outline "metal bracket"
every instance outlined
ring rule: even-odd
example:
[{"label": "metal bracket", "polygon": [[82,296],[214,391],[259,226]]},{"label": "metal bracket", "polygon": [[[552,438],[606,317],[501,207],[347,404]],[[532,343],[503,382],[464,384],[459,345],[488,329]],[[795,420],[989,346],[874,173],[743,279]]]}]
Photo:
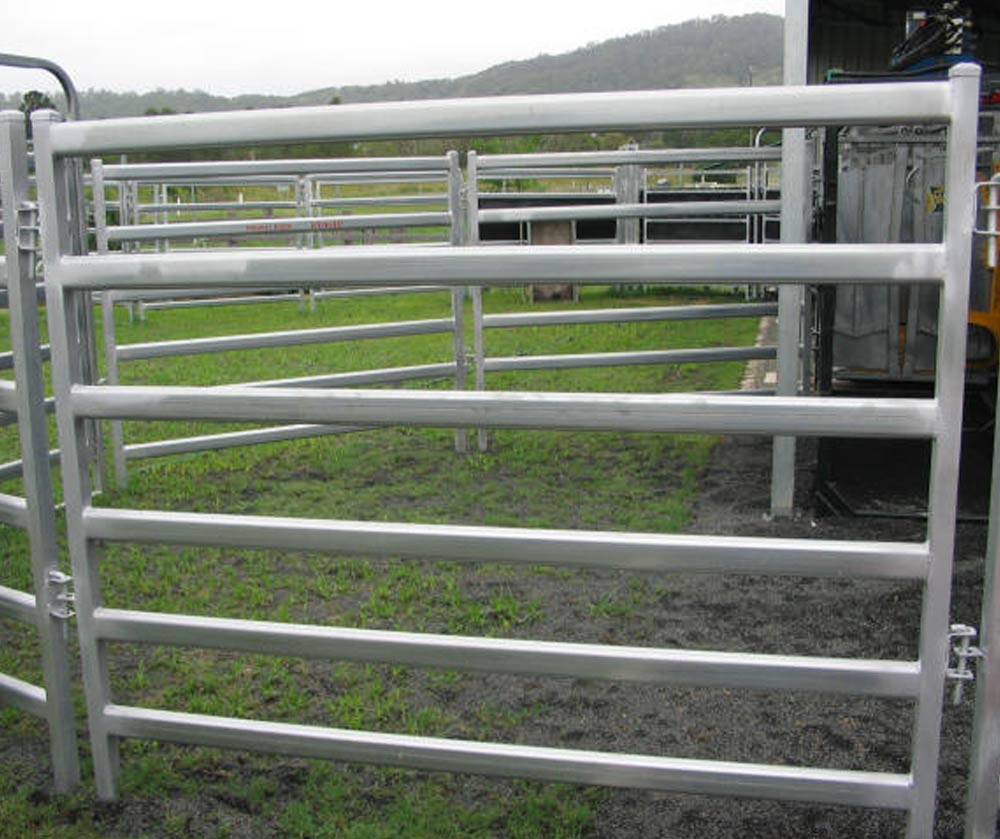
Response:
[{"label": "metal bracket", "polygon": [[952,688],[952,704],[957,705],[961,704],[965,684],[975,680],[975,673],[970,661],[984,657],[983,651],[972,643],[978,636],[977,628],[961,624],[952,624],[948,636],[951,654],[956,660],[957,666],[948,668],[946,672],[946,678],[955,682]]},{"label": "metal bracket", "polygon": [[55,592],[52,598],[52,602],[49,608],[49,614],[53,617],[64,620],[68,620],[76,614],[71,605],[75,603],[75,595],[71,589],[73,578],[59,570],[50,570],[48,576],[48,585]]},{"label": "metal bracket", "polygon": [[38,223],[38,205],[32,201],[24,201],[17,209],[17,249],[23,253],[38,253],[38,241],[40,230]]}]

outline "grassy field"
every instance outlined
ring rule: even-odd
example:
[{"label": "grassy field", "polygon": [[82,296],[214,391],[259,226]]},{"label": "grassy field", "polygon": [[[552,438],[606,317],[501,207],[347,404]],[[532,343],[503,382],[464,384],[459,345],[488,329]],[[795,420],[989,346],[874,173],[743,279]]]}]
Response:
[{"label": "grassy field", "polygon": [[[117,507],[272,514],[349,519],[671,532],[683,527],[714,440],[707,436],[496,431],[488,453],[455,454],[451,430],[391,429],[133,463],[126,490],[108,490],[97,503]],[[587,837],[604,793],[600,790],[295,760],[134,741],[123,742],[122,802],[106,806],[94,801],[88,766],[83,791],[66,799],[49,798],[44,726],[14,711],[0,710],[0,744],[7,771],[0,773],[0,836],[68,836],[513,837]],[[559,639],[583,626],[593,642],[607,642],[668,595],[665,581],[649,575],[420,561],[166,546],[114,545],[101,549],[101,577],[106,605],[123,608],[387,629]],[[116,645],[110,650],[115,701],[176,710],[372,730],[560,746],[566,707],[533,680],[493,680],[447,671],[231,654],[211,651]],[[451,336],[440,335],[125,363],[123,383],[202,385],[449,360]],[[117,317],[119,343],[448,316],[446,293],[319,302],[316,312],[299,312],[296,303],[150,312],[147,323],[129,323],[123,310]],[[552,327],[487,332],[487,354],[498,355],[749,345],[758,325],[750,320]],[[490,389],[631,392],[728,389],[739,385],[742,363],[510,373],[487,378]],[[0,671],[38,681],[38,660],[32,633],[1,624]],[[0,583],[30,589],[23,536],[5,527],[0,534]],[[578,307],[654,305],[710,299],[710,292],[624,298],[604,289],[588,289]],[[193,423],[129,423],[125,435],[130,442],[236,427]],[[518,291],[491,291],[484,297],[487,312],[529,308]],[[14,455],[14,434],[3,434],[3,460]],[[77,697],[81,733],[85,730],[82,697]],[[449,387],[451,381],[435,381],[417,387]]]}]

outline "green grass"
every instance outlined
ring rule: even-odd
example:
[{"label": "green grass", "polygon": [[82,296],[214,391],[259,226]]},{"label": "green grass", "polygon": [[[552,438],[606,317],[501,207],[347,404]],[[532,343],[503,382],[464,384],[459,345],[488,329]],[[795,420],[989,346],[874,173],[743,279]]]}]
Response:
[{"label": "green grass", "polygon": [[[457,455],[451,430],[404,427],[132,463],[127,490],[108,490],[97,503],[117,507],[369,520],[672,532],[685,526],[700,477],[715,441],[708,436],[497,431],[488,452]],[[31,770],[29,783],[0,782],[0,836],[232,835],[243,812],[267,835],[313,837],[587,837],[603,793],[570,786],[503,782],[240,755],[127,740],[123,745],[122,806],[156,813],[140,830],[96,804],[88,788],[68,800],[51,800],[41,793],[49,781],[43,765]],[[508,637],[549,637],[558,632],[552,607],[554,592],[563,592],[577,623],[627,621],[659,601],[664,589],[641,575],[608,575],[528,564],[475,566],[426,560],[165,546],[111,545],[101,548],[100,575],[107,606],[331,625]],[[112,683],[116,701],[175,710],[431,736],[518,740],[521,728],[559,712],[536,699],[477,694],[476,676],[387,665],[311,661],[210,651],[111,645]],[[124,383],[204,385],[449,360],[451,336],[441,335],[123,363]],[[446,293],[320,302],[316,312],[299,313],[296,303],[150,312],[146,323],[129,323],[124,310],[116,313],[119,343],[448,316]],[[751,321],[651,323],[495,330],[486,333],[490,356],[751,344],[758,327]],[[631,392],[728,389],[738,385],[742,363],[519,373],[489,376],[489,389]],[[4,623],[0,627],[0,672],[40,679],[34,635]],[[0,583],[31,589],[24,535],[7,528],[0,529]],[[580,308],[687,303],[707,295],[623,298],[602,289],[585,289]],[[127,423],[130,442],[221,430],[212,423]],[[21,737],[44,756],[45,732],[39,722],[5,710],[0,744]],[[517,291],[492,291],[484,297],[487,312],[531,309]],[[16,441],[9,428],[0,435],[2,460],[15,456]],[[448,380],[413,387],[450,387]],[[275,781],[275,765],[289,769]]]}]

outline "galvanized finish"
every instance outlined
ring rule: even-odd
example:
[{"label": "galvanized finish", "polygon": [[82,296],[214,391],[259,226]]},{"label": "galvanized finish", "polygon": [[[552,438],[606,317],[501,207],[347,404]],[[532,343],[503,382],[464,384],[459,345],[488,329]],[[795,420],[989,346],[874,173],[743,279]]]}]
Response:
[{"label": "galvanized finish", "polygon": [[52,763],[56,790],[67,791],[78,785],[80,777],[65,621],[53,613],[58,606],[54,589],[49,583],[50,575],[60,570],[53,490],[49,464],[47,414],[34,268],[35,252],[22,250],[18,225],[18,211],[29,199],[25,118],[20,112],[0,112],[0,201],[5,209],[4,229],[5,259],[14,381],[5,385],[0,407],[16,411],[21,453],[21,470],[25,499],[2,496],[3,520],[27,530],[34,592],[34,624],[39,632],[45,690],[8,681],[7,699],[19,697],[26,702],[20,706],[43,717],[48,722]]},{"label": "galvanized finish", "polygon": [[563,220],[583,220],[613,218],[625,220],[648,218],[684,218],[692,216],[741,216],[752,214],[772,213],[780,210],[781,203],[777,201],[757,201],[706,202],[688,202],[653,204],[620,203],[595,206],[526,207],[520,208],[484,209],[479,211],[479,221],[483,223]]},{"label": "galvanized finish", "polygon": [[1000,434],[995,434],[988,534],[985,557],[981,618],[979,629],[979,646],[984,654],[976,666],[975,710],[964,839],[995,839],[1000,791],[1000,686],[1000,581],[998,577],[1000,562]]},{"label": "galvanized finish", "polygon": [[118,735],[294,755],[366,763],[382,763],[431,771],[446,770],[551,781],[672,791],[773,798],[898,809],[911,807],[912,797],[909,775],[733,763],[579,751],[352,731],[151,710],[115,705],[105,710],[109,728]]},{"label": "galvanized finish", "polygon": [[468,284],[515,286],[568,280],[581,284],[637,283],[644,284],[732,284],[742,282],[796,285],[818,276],[831,283],[939,283],[944,272],[945,248],[940,245],[776,245],[767,247],[738,245],[528,246],[513,248],[498,246],[432,248],[413,246],[377,246],[306,251],[255,250],[251,257],[245,252],[137,254],[60,258],[56,278],[63,289],[105,289],[125,286],[138,289],[183,289],[210,286],[270,287],[333,286],[341,284],[364,286],[433,284],[462,287]]},{"label": "galvanized finish", "polygon": [[[781,193],[781,243],[789,245],[806,242],[809,225],[810,200],[809,169],[805,131],[796,127],[785,127],[782,134]],[[776,390],[779,395],[792,396],[799,392],[802,376],[803,312],[804,290],[802,286],[789,285],[779,289],[777,380]],[[785,9],[783,82],[785,86],[806,84],[806,58],[808,50],[808,3],[801,0],[786,0]],[[779,516],[791,515],[794,505],[794,477],[796,440],[788,437],[777,437],[773,440],[771,494],[771,514]],[[837,125],[853,122],[841,120],[832,122]]]},{"label": "galvanized finish", "polygon": [[[373,247],[348,249],[72,256],[62,212],[47,213],[45,236],[57,409],[63,450],[70,550],[78,578],[81,640],[99,796],[116,795],[117,739],[132,736],[407,766],[692,792],[749,795],[909,810],[911,839],[929,837],[936,767],[954,509],[964,316],[969,208],[961,198],[950,201],[945,244],[880,246],[712,246],[476,247],[472,231],[443,248]],[[918,282],[944,288],[945,337],[939,342],[941,382],[935,399],[848,399],[699,395],[556,394],[394,390],[321,390],[314,387],[134,388],[89,385],[70,351],[80,339],[79,308],[87,290],[275,287],[282,288],[437,284],[453,288],[568,280],[580,283],[833,283]],[[88,418],[249,420],[361,426],[413,425],[638,431],[931,438],[935,443],[930,534],[928,544],[758,539],[329,521],[93,508],[78,428]],[[914,662],[839,662],[664,650],[637,651],[429,636],[291,627],[181,616],[155,616],[101,609],[93,545],[101,540],[224,546],[610,568],[916,579],[926,583],[920,658]],[[604,675],[734,685],[756,684],[917,697],[913,775],[723,763],[418,738],[199,716],[116,706],[108,686],[103,645],[113,637],[246,649],[258,643],[321,653],[347,649],[361,660],[461,661],[477,668],[494,655],[509,672]],[[418,103],[191,116],[59,126],[37,117],[42,198],[57,209],[71,206],[60,180],[66,154],[208,144],[603,129],[751,124],[783,127],[830,123],[951,122],[950,196],[968,181],[975,79],[962,67],[949,83],[602,95]],[[457,332],[458,306],[449,325]]]},{"label": "galvanized finish", "polygon": [[223,352],[248,349],[283,347],[401,336],[438,334],[452,331],[452,319],[429,319],[425,320],[354,326],[330,327],[306,330],[296,330],[148,343],[119,345],[116,352],[119,361]]},{"label": "galvanized finish", "polygon": [[920,124],[946,121],[951,117],[948,83],[930,82],[915,86],[907,83],[883,84],[875,88],[861,86],[797,87],[654,91],[523,96],[295,108],[108,120],[60,125],[53,135],[53,153],[57,156],[81,156],[123,151],[296,142],[503,135],[521,133],[561,133],[577,131],[661,130],[665,128],[861,124]]},{"label": "galvanized finish", "polygon": [[919,680],[919,665],[909,662],[749,654],[547,642],[370,630],[216,618],[110,609],[99,609],[94,619],[103,638],[118,641],[163,645],[229,649],[260,654],[321,659],[397,663],[410,666],[649,683],[771,690],[804,690],[904,698],[914,698]]},{"label": "galvanized finish", "polygon": [[191,419],[244,422],[280,421],[445,427],[484,426],[499,428],[536,428],[646,432],[766,434],[771,431],[784,434],[886,438],[932,438],[941,431],[941,411],[935,399],[733,397],[698,394],[644,394],[484,392],[342,389],[332,391],[291,388],[213,387],[125,387],[73,385],[65,399],[76,416],[100,419],[129,418],[146,420]]},{"label": "galvanized finish", "polygon": [[927,546],[913,543],[784,539],[520,528],[409,524],[95,508],[88,508],[83,517],[83,532],[89,540],[237,547],[414,558],[436,557],[444,560],[619,569],[637,571],[758,574],[840,578],[903,579],[925,580],[930,565]]},{"label": "galvanized finish", "polygon": [[930,835],[933,827],[943,695],[941,688],[947,666],[949,608],[961,439],[972,236],[975,214],[975,172],[980,70],[977,65],[959,65],[948,74],[955,107],[948,134],[944,238],[947,254],[946,276],[940,299],[935,396],[940,405],[943,428],[932,444],[927,537],[933,560],[923,597],[919,654],[925,674],[916,708],[912,770],[916,798],[908,826],[908,839]]}]

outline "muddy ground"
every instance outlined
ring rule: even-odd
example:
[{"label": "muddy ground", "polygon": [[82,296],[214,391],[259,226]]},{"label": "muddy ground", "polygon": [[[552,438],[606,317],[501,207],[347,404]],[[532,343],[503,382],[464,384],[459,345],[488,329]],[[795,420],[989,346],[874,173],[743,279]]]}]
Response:
[{"label": "muddy ground", "polygon": [[[728,690],[682,689],[485,675],[446,685],[414,677],[407,686],[416,701],[448,706],[456,719],[446,736],[491,736],[504,741],[626,752],[900,772],[907,771],[912,708],[909,703],[798,694],[776,695]],[[506,634],[528,637],[702,649],[898,658],[914,658],[920,598],[918,586],[885,582],[681,575],[664,580],[653,575],[586,573],[569,580],[560,576],[513,577],[501,570],[467,575],[463,587],[486,596],[498,586],[543,603],[544,621],[514,627]],[[902,835],[903,817],[881,811],[611,789],[591,800],[596,816],[589,835],[603,839],[626,837],[709,839],[716,837],[885,837]],[[696,502],[690,532],[841,539],[921,539],[925,528],[921,520],[838,518],[818,514],[811,499],[815,446],[807,441],[800,446],[798,514],[790,520],[767,520],[771,447],[765,440],[732,438],[716,447]],[[164,814],[188,813],[187,835],[279,836],[283,835],[241,795],[222,794],[208,777],[203,790],[172,802],[136,791],[115,804],[76,803],[109,836],[164,836]],[[970,701],[959,707],[946,706],[936,836],[960,837],[972,710]],[[959,526],[952,621],[978,624],[985,525],[970,522]],[[40,800],[48,799],[45,746],[41,738],[16,738],[0,730],[0,761]],[[278,757],[264,759],[282,798],[295,799],[305,784],[305,764]],[[457,777],[447,785],[454,799],[470,802],[511,789],[509,781]],[[249,784],[262,768],[258,759],[221,751],[211,771]],[[356,779],[379,785],[377,770],[344,767]],[[493,723],[481,717],[486,698],[507,716]],[[60,813],[63,835],[72,835],[75,813]],[[626,606],[594,615],[594,600]],[[321,686],[327,672],[318,664],[313,671]],[[424,628],[440,632],[433,619]]]}]

